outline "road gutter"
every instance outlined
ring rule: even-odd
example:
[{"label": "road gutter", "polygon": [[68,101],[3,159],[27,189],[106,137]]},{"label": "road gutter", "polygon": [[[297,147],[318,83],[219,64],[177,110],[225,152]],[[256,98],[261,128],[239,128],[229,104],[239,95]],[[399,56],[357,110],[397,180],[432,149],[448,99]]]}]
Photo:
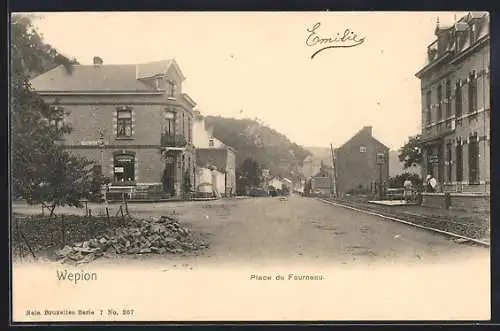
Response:
[{"label": "road gutter", "polygon": [[339,207],[350,209],[356,211],[390,220],[401,223],[416,227],[422,229],[430,231],[435,232],[459,239],[462,239],[468,241],[473,242],[482,246],[490,247],[490,243],[475,239],[463,236],[450,232],[430,227],[428,227],[410,222],[406,221],[393,217],[353,207],[337,203],[327,200],[321,198],[317,198],[319,201]]}]

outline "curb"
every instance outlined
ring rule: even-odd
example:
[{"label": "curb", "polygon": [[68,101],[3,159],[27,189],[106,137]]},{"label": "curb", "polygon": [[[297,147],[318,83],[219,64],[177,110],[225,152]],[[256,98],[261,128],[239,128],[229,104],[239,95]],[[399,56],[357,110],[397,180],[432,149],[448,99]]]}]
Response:
[{"label": "curb", "polygon": [[336,206],[345,208],[386,219],[412,226],[422,229],[443,234],[448,236],[466,240],[486,247],[490,247],[490,243],[475,239],[459,235],[454,233],[429,227],[402,220],[395,217],[388,216],[381,214],[364,210],[326,200],[321,198],[317,198],[318,201]]}]

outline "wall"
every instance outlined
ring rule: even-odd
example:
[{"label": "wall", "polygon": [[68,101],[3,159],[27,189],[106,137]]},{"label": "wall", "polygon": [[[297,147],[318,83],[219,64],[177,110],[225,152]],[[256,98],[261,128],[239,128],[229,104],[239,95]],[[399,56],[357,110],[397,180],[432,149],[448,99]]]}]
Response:
[{"label": "wall", "polygon": [[[195,118],[193,126],[193,144],[198,148],[220,148],[225,146],[223,142],[214,137],[210,132],[206,130],[204,118],[197,117],[199,118]],[[214,146],[210,146],[209,143],[210,139],[214,139]]]},{"label": "wall", "polygon": [[[160,151],[160,143],[165,107],[174,106],[180,114],[184,114],[184,119],[192,117],[192,109],[181,106],[179,102],[167,101],[163,95],[156,96],[67,96],[61,97],[59,103],[68,113],[68,119],[72,126],[73,131],[62,140],[71,152],[96,161],[100,163],[101,159],[100,151],[96,144],[99,140],[101,131],[103,133],[105,146],[103,154],[103,167],[104,175],[111,176],[113,164],[112,152],[122,150],[133,151],[136,155],[136,183],[159,183],[163,174],[164,164]],[[133,117],[133,136],[129,138],[116,138],[116,112],[118,106],[125,106],[132,107]],[[190,158],[190,165],[192,170],[196,161],[196,156],[193,147],[187,146],[185,158],[185,164],[179,163],[176,179],[178,187],[182,186],[182,169],[187,169]],[[176,130],[178,134],[183,134],[183,126],[182,121],[176,121]],[[50,104],[54,101],[54,97],[45,97],[46,101]],[[187,127],[184,131],[187,135]],[[179,162],[181,157],[179,152]]]},{"label": "wall", "polygon": [[282,184],[280,180],[276,179],[273,179],[269,181],[268,185],[273,186],[275,189],[280,190],[282,189]]},{"label": "wall", "polygon": [[[470,212],[490,213],[490,196],[486,194],[470,194],[454,193],[450,193],[449,209]],[[446,201],[445,194],[441,193],[424,193],[422,196],[422,206],[427,207],[443,209],[447,208],[446,207]]]},{"label": "wall", "polygon": [[216,170],[211,170],[207,168],[201,167],[196,168],[196,180],[197,186],[204,184],[211,184],[213,188],[215,188],[220,195],[225,195],[225,189],[226,185],[225,180],[225,174]]},{"label": "wall", "polygon": [[313,160],[304,162],[302,169],[303,174],[305,178],[309,178],[318,174],[321,168],[321,165],[319,161],[312,159]]},{"label": "wall", "polygon": [[236,194],[236,190],[237,186],[236,181],[236,158],[235,154],[232,150],[228,150],[227,157],[227,167],[226,172],[227,176],[226,178],[227,180],[226,185],[229,189],[228,194],[232,195]]}]

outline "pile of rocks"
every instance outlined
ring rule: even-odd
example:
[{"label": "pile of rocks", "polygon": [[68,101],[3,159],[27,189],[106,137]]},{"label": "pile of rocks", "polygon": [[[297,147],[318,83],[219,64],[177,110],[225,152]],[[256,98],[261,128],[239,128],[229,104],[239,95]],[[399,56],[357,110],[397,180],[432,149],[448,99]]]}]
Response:
[{"label": "pile of rocks", "polygon": [[181,226],[177,219],[172,216],[161,216],[160,218],[154,219],[131,219],[124,227],[119,227],[101,236],[63,248],[56,253],[57,258],[64,263],[70,263],[74,264],[87,263],[105,254],[147,254],[154,253],[159,254],[170,253],[177,254],[189,251],[196,251],[208,247],[206,243],[193,237],[189,228]]}]

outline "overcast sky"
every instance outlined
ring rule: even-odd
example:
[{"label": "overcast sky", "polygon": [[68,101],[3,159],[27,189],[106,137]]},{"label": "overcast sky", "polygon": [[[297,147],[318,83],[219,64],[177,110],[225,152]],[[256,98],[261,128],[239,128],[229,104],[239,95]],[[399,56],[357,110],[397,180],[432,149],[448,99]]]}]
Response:
[{"label": "overcast sky", "polygon": [[[420,83],[414,75],[424,64],[427,45],[434,40],[434,30],[438,15],[441,24],[450,24],[465,13],[441,12],[377,12],[369,13],[316,12],[216,13],[148,12],[130,13],[43,13],[36,23],[46,41],[68,57],[75,57],[83,64],[91,64],[94,56],[99,56],[108,64],[121,64],[154,61],[175,57],[186,77],[183,88],[197,103],[200,111],[207,115],[259,118],[266,124],[289,137],[292,141],[304,146],[328,147],[331,142],[335,147],[342,144],[364,126],[372,126],[375,137],[393,149],[398,149],[408,137],[420,131]],[[348,29],[365,40],[356,47],[326,49],[311,59],[311,55],[321,47],[305,45],[308,32],[319,21],[321,25],[316,31],[321,38],[334,37]]]}]

